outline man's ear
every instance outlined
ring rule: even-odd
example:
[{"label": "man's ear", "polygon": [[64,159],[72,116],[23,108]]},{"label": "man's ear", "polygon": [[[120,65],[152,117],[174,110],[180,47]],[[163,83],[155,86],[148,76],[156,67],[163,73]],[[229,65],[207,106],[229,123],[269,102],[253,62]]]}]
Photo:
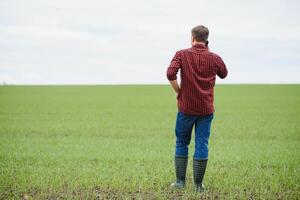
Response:
[{"label": "man's ear", "polygon": [[191,38],[191,45],[193,45],[194,39],[192,35]]}]

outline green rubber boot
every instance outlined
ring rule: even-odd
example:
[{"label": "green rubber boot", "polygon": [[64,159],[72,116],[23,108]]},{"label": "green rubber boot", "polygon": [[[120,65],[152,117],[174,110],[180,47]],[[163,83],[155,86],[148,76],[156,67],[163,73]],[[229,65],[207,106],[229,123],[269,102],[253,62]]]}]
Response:
[{"label": "green rubber boot", "polygon": [[171,184],[171,188],[176,189],[183,189],[185,186],[186,172],[188,160],[188,157],[179,156],[175,156],[175,164],[176,178],[176,182],[175,182]]},{"label": "green rubber boot", "polygon": [[194,159],[193,162],[193,167],[194,183],[196,192],[204,192],[205,189],[203,184],[202,183],[206,169],[207,163],[207,158],[206,160],[202,160]]}]

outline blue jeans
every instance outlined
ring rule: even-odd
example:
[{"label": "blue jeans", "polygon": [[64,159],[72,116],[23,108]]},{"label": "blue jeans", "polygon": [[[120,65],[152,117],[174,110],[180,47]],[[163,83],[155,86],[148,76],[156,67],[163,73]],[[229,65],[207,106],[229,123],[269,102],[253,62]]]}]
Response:
[{"label": "blue jeans", "polygon": [[176,144],[175,155],[178,156],[188,156],[188,146],[190,143],[193,126],[195,125],[195,147],[194,158],[197,159],[208,159],[208,142],[210,134],[211,123],[213,118],[213,113],[208,115],[202,116],[192,115],[188,115],[178,111],[177,115],[176,126],[175,130],[176,136]]}]

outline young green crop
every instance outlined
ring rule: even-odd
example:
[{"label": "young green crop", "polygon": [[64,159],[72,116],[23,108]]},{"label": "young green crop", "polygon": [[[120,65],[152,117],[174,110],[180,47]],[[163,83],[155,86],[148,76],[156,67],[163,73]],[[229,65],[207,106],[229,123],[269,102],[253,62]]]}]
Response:
[{"label": "young green crop", "polygon": [[176,99],[169,86],[140,85],[138,86],[0,86],[0,199],[45,199],[49,198],[78,199],[94,198],[105,199],[198,199],[200,194],[205,199],[300,199],[300,193],[300,114],[300,85],[217,85],[215,91],[215,116],[212,127],[209,162],[204,182],[208,191],[203,194],[194,193],[192,185],[192,160],[194,141],[190,146],[190,159],[187,175],[187,188],[183,191],[173,191],[168,187],[175,178],[173,161],[175,140],[174,131],[176,112]]}]

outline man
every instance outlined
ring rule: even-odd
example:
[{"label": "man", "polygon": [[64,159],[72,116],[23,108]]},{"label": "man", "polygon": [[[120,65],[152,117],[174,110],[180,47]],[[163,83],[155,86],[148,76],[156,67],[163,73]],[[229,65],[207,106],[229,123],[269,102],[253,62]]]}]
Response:
[{"label": "man", "polygon": [[[210,134],[211,123],[214,115],[214,88],[216,75],[223,79],[227,76],[227,69],[221,57],[209,50],[207,46],[208,42],[209,31],[207,27],[202,25],[194,27],[191,31],[191,41],[192,47],[184,50],[177,51],[170,64],[167,70],[167,77],[172,87],[176,93],[178,109],[175,132],[176,136],[175,161],[176,181],[170,186],[177,189],[185,187],[186,170],[188,161],[188,146],[190,143],[193,126],[195,126],[195,149],[193,161],[193,172],[195,188],[197,192],[203,192],[204,188],[202,181],[205,173],[208,157],[208,142]],[[177,74],[180,69],[180,87],[177,81]]]}]

